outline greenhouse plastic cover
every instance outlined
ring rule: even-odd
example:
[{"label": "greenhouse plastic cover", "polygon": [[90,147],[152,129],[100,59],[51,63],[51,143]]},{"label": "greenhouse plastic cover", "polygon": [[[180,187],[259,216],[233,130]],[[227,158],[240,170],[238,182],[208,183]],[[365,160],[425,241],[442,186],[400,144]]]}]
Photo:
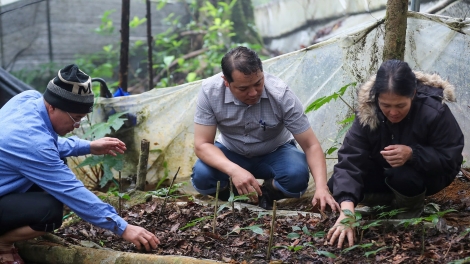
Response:
[{"label": "greenhouse plastic cover", "polygon": [[[171,88],[155,89],[138,95],[98,100],[93,118],[94,122],[105,120],[106,116],[114,112],[129,111],[136,121],[127,123],[127,128],[119,130],[116,135],[125,141],[128,147],[125,157],[125,168],[122,176],[135,175],[137,171],[141,139],[150,141],[147,182],[156,182],[167,174],[171,179],[180,166],[177,182],[189,181],[193,164],[197,159],[193,150],[193,117],[195,110],[197,95],[201,85],[201,80]],[[306,106],[318,98],[329,95],[350,83],[357,82],[358,86],[375,73],[382,60],[384,29],[383,19],[372,23],[361,25],[345,34],[307,48],[264,61],[264,71],[278,76],[284,80]],[[406,52],[405,59],[414,70],[438,73],[456,87],[457,103],[448,104],[457,119],[465,136],[464,160],[469,160],[469,108],[468,69],[470,54],[469,20],[464,21],[453,18],[409,12],[408,18]],[[340,100],[332,101],[321,108],[307,114],[313,129],[321,143],[324,150],[332,146],[334,140],[342,126],[339,122],[352,113],[349,106],[354,107],[355,89],[349,88],[343,98],[345,102]],[[328,155],[327,164],[328,176],[332,175],[333,166],[336,162],[336,153]],[[313,180],[310,180],[310,191],[314,189]]]}]

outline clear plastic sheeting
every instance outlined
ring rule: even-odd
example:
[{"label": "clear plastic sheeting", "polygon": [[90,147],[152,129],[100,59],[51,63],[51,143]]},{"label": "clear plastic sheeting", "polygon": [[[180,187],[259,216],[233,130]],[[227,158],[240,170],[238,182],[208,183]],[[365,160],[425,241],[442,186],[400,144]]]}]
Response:
[{"label": "clear plastic sheeting", "polygon": [[[141,139],[150,140],[150,155],[148,161],[148,182],[155,182],[165,176],[165,170],[170,179],[180,166],[181,169],[176,182],[189,181],[192,166],[196,160],[193,149],[193,117],[197,95],[202,81],[192,83],[165,89],[157,89],[138,95],[107,99],[99,99],[98,108],[94,116],[95,121],[103,120],[106,116],[115,111],[127,111],[136,116],[136,125],[130,124],[116,135],[121,138],[128,144],[129,150],[125,156],[125,170],[123,175],[136,175]],[[375,73],[381,62],[383,46],[384,26],[381,19],[373,23],[369,23],[346,34],[304,49],[264,61],[264,70],[280,77],[288,84],[306,106],[320,97],[329,95],[346,85],[355,82],[359,85]],[[468,22],[445,17],[415,13],[410,13],[408,20],[408,27],[405,59],[413,69],[428,72],[436,72],[455,85],[458,103],[449,104],[465,135],[464,159],[469,160],[469,105],[468,68],[470,57],[470,42]],[[309,113],[308,118],[324,150],[332,146],[332,141],[337,135],[342,126],[339,122],[351,114],[350,106],[354,108],[355,89],[350,88],[343,98],[345,102],[340,100],[332,101],[318,110]],[[336,159],[336,152],[327,158],[328,175],[331,175]],[[313,190],[313,180],[310,180],[310,190]]]}]

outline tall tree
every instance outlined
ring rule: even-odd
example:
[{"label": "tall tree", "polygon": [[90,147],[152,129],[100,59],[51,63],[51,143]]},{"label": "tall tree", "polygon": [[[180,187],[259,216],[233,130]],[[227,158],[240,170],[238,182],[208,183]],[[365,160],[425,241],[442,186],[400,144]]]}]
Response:
[{"label": "tall tree", "polygon": [[385,21],[385,35],[384,42],[383,61],[391,59],[395,59],[404,60],[406,37],[407,22],[408,4],[408,0],[388,0]]}]

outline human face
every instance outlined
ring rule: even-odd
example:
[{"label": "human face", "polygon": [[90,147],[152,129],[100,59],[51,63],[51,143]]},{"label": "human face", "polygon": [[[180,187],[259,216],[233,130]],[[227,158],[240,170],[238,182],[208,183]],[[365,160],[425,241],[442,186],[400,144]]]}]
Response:
[{"label": "human face", "polygon": [[247,75],[235,69],[232,73],[233,82],[229,83],[224,75],[223,77],[225,86],[228,87],[236,99],[248,105],[253,105],[257,103],[260,99],[262,92],[264,88],[264,76],[263,72],[259,70],[257,72]]},{"label": "human face", "polygon": [[49,104],[48,103],[47,108],[49,115],[49,117],[55,132],[61,136],[63,136],[72,131],[80,126],[80,122],[85,118],[86,114],[73,113],[69,113],[59,109]]},{"label": "human face", "polygon": [[392,123],[398,123],[404,119],[410,111],[411,105],[413,98],[398,95],[391,93],[383,93],[378,96],[378,103],[379,107],[386,118]]}]

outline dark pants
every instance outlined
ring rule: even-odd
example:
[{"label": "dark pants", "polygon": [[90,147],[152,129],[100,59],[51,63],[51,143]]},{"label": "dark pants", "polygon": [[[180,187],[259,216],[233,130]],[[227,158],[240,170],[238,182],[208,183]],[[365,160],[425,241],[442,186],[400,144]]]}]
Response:
[{"label": "dark pants", "polygon": [[393,168],[389,168],[385,169],[376,167],[370,168],[369,172],[363,175],[363,180],[364,186],[363,193],[392,192],[385,182],[385,178],[388,178],[387,181],[390,186],[401,194],[411,197],[422,193],[426,188],[426,196],[431,195],[436,193],[448,186],[452,182],[456,175],[451,176],[447,175],[437,175],[420,173],[410,166],[404,165],[404,166]]},{"label": "dark pants", "polygon": [[63,214],[63,204],[52,196],[35,185],[34,185],[25,193],[14,193],[5,195],[0,198],[0,235],[21,227],[28,226],[37,231],[51,232],[61,226]]}]

